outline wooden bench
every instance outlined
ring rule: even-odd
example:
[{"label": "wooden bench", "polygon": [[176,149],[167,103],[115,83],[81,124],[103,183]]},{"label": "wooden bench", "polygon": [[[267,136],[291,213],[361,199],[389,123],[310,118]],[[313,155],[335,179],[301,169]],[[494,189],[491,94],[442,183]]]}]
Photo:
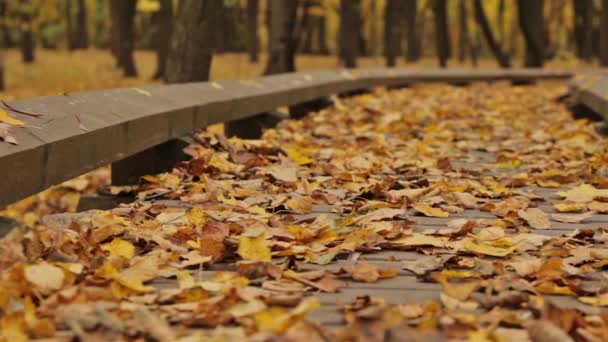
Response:
[{"label": "wooden bench", "polygon": [[[28,126],[11,130],[19,145],[0,143],[0,207],[4,206],[99,167],[114,163],[114,180],[126,182],[146,173],[155,172],[154,168],[158,168],[158,153],[168,154],[181,146],[173,140],[212,124],[223,122],[237,122],[247,126],[247,119],[283,106],[300,105],[300,113],[319,105],[314,101],[332,94],[339,94],[381,86],[404,86],[424,82],[442,82],[461,84],[477,81],[494,81],[505,80],[520,83],[531,82],[541,79],[565,79],[572,76],[571,72],[533,69],[477,70],[432,70],[418,71],[403,69],[376,68],[350,71],[341,70],[306,72],[261,77],[256,79],[140,87],[83,92],[10,102],[10,108],[4,108],[14,117],[25,122]],[[11,109],[41,114],[38,118],[20,114]]]}]

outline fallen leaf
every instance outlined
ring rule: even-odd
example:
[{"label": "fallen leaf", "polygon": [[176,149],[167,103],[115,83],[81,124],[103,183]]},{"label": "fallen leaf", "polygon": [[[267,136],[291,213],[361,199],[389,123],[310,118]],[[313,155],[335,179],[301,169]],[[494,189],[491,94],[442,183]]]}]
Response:
[{"label": "fallen leaf", "polygon": [[311,212],[313,203],[312,198],[306,196],[297,197],[291,198],[284,203],[285,207],[290,210],[296,213],[301,214],[307,214]]},{"label": "fallen leaf", "polygon": [[61,268],[45,262],[40,264],[33,265],[25,267],[24,273],[25,279],[43,292],[47,292],[60,289],[63,286],[65,275]]},{"label": "fallen leaf", "polygon": [[603,213],[608,213],[608,202],[603,202],[593,201],[587,205],[587,208],[592,211]]},{"label": "fallen leaf", "polygon": [[535,257],[528,257],[524,258],[521,258],[507,263],[507,265],[513,268],[517,274],[523,277],[535,272],[539,271],[543,264],[542,259]]},{"label": "fallen leaf", "polygon": [[264,234],[262,234],[256,237],[252,237],[242,236],[239,241],[238,251],[237,252],[243,259],[247,260],[265,262],[269,262],[271,259],[271,251],[266,242]]},{"label": "fallen leaf", "polygon": [[581,214],[574,215],[574,214],[570,215],[562,214],[552,214],[551,217],[552,219],[560,222],[571,223],[579,223],[587,219],[596,215],[597,213],[593,211],[589,211]]},{"label": "fallen leaf", "polygon": [[449,213],[444,211],[443,210],[439,208],[435,208],[426,203],[420,203],[416,205],[415,204],[414,209],[418,212],[424,214],[425,216],[432,217],[445,218],[449,217]]},{"label": "fallen leaf", "polygon": [[0,109],[0,122],[2,122],[13,126],[20,127],[24,126],[26,124],[22,121],[14,118],[9,115],[4,109]]},{"label": "fallen leaf", "polygon": [[298,181],[297,174],[297,168],[288,166],[275,165],[267,167],[264,171],[265,173],[270,175],[277,180],[282,181],[288,183],[292,183]]},{"label": "fallen leaf", "polygon": [[10,125],[4,123],[0,123],[0,139],[6,142],[11,144],[16,145],[18,144],[16,139],[10,133]]},{"label": "fallen leaf", "polygon": [[441,303],[450,310],[456,310],[473,311],[478,307],[478,303],[473,301],[460,301],[442,292],[441,291],[440,296]]},{"label": "fallen leaf", "polygon": [[585,209],[585,207],[586,207],[584,203],[568,202],[560,202],[562,203],[557,203],[553,204],[553,207],[559,212],[579,212]]},{"label": "fallen leaf", "polygon": [[517,249],[516,245],[509,247],[500,247],[492,246],[482,243],[476,243],[471,240],[467,240],[464,245],[466,249],[474,253],[479,254],[500,257],[504,257],[512,253]]},{"label": "fallen leaf", "polygon": [[557,192],[557,195],[563,197],[568,201],[582,203],[587,203],[592,201],[597,198],[604,197],[608,197],[608,189],[598,189],[593,186],[589,184],[582,184],[567,191],[563,191]]},{"label": "fallen leaf", "polygon": [[443,266],[447,259],[451,258],[451,256],[430,256],[420,255],[414,260],[405,260],[400,263],[403,269],[410,271],[420,276],[424,275],[431,271],[433,271]]},{"label": "fallen leaf", "polygon": [[100,248],[105,251],[109,252],[111,256],[119,256],[129,260],[135,255],[135,247],[128,241],[124,240],[120,238],[114,238],[111,242],[101,245]]},{"label": "fallen leaf", "polygon": [[551,227],[551,223],[549,219],[548,215],[541,210],[537,208],[529,208],[525,210],[518,210],[518,216],[525,220],[532,228],[539,229],[548,229]]},{"label": "fallen leaf", "polygon": [[595,306],[608,307],[608,293],[605,293],[594,297],[588,296],[586,296],[578,297],[579,301],[583,302],[583,303]]},{"label": "fallen leaf", "polygon": [[396,247],[402,247],[425,246],[430,246],[442,248],[447,246],[447,238],[440,238],[432,236],[417,233],[413,233],[413,234],[393,240],[388,241],[390,244]]},{"label": "fallen leaf", "polygon": [[530,322],[527,327],[528,333],[532,342],[574,342],[574,340],[565,332],[552,322],[548,320],[536,320]]}]

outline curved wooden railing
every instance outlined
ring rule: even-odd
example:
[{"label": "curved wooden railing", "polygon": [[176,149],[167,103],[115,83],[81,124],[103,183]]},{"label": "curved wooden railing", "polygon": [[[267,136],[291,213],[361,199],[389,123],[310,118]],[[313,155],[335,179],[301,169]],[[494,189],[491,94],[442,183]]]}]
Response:
[{"label": "curved wooden railing", "polygon": [[[12,101],[4,108],[14,117],[25,122],[27,126],[11,130],[19,145],[0,143],[0,207],[6,205],[101,166],[109,164],[137,154],[211,124],[242,119],[283,106],[299,104],[330,95],[380,86],[403,86],[420,82],[446,82],[460,84],[475,81],[487,81],[506,80],[518,82],[528,82],[540,79],[564,79],[572,76],[570,72],[528,69],[482,70],[437,70],[415,71],[404,69],[378,69],[321,71],[274,75],[247,80],[225,81],[91,91],[24,100]],[[33,117],[18,112],[32,112],[43,116]]]}]

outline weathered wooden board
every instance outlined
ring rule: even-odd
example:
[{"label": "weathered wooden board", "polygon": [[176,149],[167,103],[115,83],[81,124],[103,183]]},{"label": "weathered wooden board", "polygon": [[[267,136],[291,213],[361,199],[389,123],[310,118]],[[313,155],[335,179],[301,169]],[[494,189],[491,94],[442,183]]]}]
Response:
[{"label": "weathered wooden board", "polygon": [[447,82],[458,83],[475,81],[557,79],[570,78],[571,72],[532,69],[490,70],[436,70],[412,71],[405,69],[376,68],[350,71],[339,70],[275,75],[249,80],[212,82],[92,91],[10,102],[10,107],[44,115],[38,118],[7,110],[15,117],[26,122],[28,127],[12,129],[19,145],[0,143],[0,207],[11,203],[78,175],[129,156],[214,123],[230,121],[247,117],[279,107],[301,103],[329,95],[382,85],[395,86],[423,82]]},{"label": "weathered wooden board", "polygon": [[593,72],[589,72],[578,75],[570,82],[569,91],[573,101],[576,104],[582,105],[603,117],[606,120],[608,120],[608,71],[604,70],[594,70]]}]

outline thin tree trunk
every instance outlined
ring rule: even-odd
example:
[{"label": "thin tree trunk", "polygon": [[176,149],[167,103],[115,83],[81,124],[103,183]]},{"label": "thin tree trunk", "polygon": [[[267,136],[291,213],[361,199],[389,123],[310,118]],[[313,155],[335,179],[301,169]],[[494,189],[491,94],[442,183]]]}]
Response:
[{"label": "thin tree trunk", "polygon": [[319,50],[319,53],[323,55],[329,55],[329,50],[327,42],[327,18],[325,14],[323,16],[319,17],[318,23],[317,38]]},{"label": "thin tree trunk", "polygon": [[88,49],[89,45],[88,26],[88,17],[86,5],[84,0],[78,0],[77,3],[78,4],[77,11],[77,19],[76,24],[77,30],[77,34],[75,39],[77,44],[77,48],[82,49]]},{"label": "thin tree trunk", "polygon": [[222,12],[221,2],[214,0],[180,0],[179,6],[171,41],[171,48],[167,63],[166,78],[169,83],[180,83],[208,81],[214,48],[213,31],[218,25],[218,13]]},{"label": "thin tree trunk", "polygon": [[447,5],[447,0],[434,0],[433,7],[433,13],[434,13],[436,49],[440,66],[443,68],[447,67],[448,59],[450,55],[450,42],[448,28]]},{"label": "thin tree trunk", "polygon": [[[5,49],[7,48],[6,41],[0,37],[0,91],[6,91],[5,74]],[[0,20],[4,23],[6,18],[7,6],[7,0],[0,0]]]},{"label": "thin tree trunk", "polygon": [[490,25],[487,19],[481,0],[475,0],[474,2],[475,14],[476,20],[480,27],[484,35],[486,41],[489,47],[496,59],[500,67],[505,68],[510,68],[510,60],[508,56],[503,52],[501,46],[497,42],[491,30]]},{"label": "thin tree trunk", "polygon": [[104,37],[105,25],[104,14],[105,16],[106,0],[96,0],[95,21],[95,31],[94,36],[95,34],[94,41],[95,47],[100,48],[104,47],[105,43],[103,37]]},{"label": "thin tree trunk", "polygon": [[111,51],[116,61],[116,65],[118,68],[122,68],[120,53],[121,27],[120,28],[121,23],[120,18],[121,16],[119,12],[120,10],[120,0],[110,0],[110,8],[111,30]]},{"label": "thin tree trunk", "polygon": [[153,77],[155,79],[164,79],[166,69],[166,65],[169,53],[172,29],[173,29],[173,7],[172,0],[160,0],[160,7],[156,15],[157,22],[156,23],[156,39],[157,61],[157,67]]},{"label": "thin tree trunk", "polygon": [[28,8],[23,12],[21,20],[21,26],[20,45],[22,56],[22,61],[25,63],[33,63],[35,60],[35,45],[33,32],[32,25],[31,0],[21,0],[21,4]]},{"label": "thin tree trunk", "polygon": [[502,50],[503,46],[504,45],[502,45],[505,40],[506,31],[505,28],[505,19],[506,5],[505,0],[499,0],[497,8],[497,13],[498,35],[498,41]]},{"label": "thin tree trunk", "polygon": [[65,6],[64,11],[65,9],[66,30],[66,34],[67,44],[68,50],[72,51],[76,49],[76,45],[73,25],[72,6],[72,0],[65,0]]},{"label": "thin tree trunk", "polygon": [[400,54],[400,44],[402,40],[401,33],[402,32],[401,27],[402,22],[400,19],[402,13],[400,4],[401,0],[387,0],[385,8],[384,19],[384,51],[386,59],[386,65],[393,68],[396,64],[396,59]]},{"label": "thin tree trunk", "polygon": [[545,59],[545,37],[544,32],[545,28],[543,10],[544,4],[544,0],[518,0],[518,13],[519,21],[526,45],[525,67],[542,67]]},{"label": "thin tree trunk", "polygon": [[593,14],[593,0],[573,0],[574,14],[574,38],[577,57],[586,60],[590,60],[593,55],[593,48],[592,44],[593,28],[592,24]]},{"label": "thin tree trunk", "polygon": [[267,4],[269,7],[270,20],[269,35],[269,57],[264,74],[267,75],[295,71],[295,60],[296,40],[294,36],[297,16],[297,1],[269,0]]},{"label": "thin tree trunk", "polygon": [[123,70],[124,77],[137,77],[137,71],[133,55],[134,51],[134,41],[135,37],[134,22],[136,11],[137,0],[111,0],[111,6],[113,7],[112,14],[114,16],[113,21],[114,26],[113,31],[117,52],[118,64]]},{"label": "thin tree trunk", "polygon": [[605,67],[608,66],[608,0],[603,0],[602,3],[600,22],[600,41],[599,54],[600,64]]},{"label": "thin tree trunk", "polygon": [[341,58],[345,67],[350,68],[357,68],[357,57],[360,50],[359,42],[359,30],[357,27],[360,23],[360,0],[341,0],[340,7],[340,12],[341,16],[340,21],[340,38],[339,36],[340,54]]},{"label": "thin tree trunk", "polygon": [[406,60],[409,62],[414,62],[418,60],[420,56],[420,49],[419,38],[417,32],[417,0],[402,0],[404,3],[404,9],[406,26],[407,40],[407,49]]},{"label": "thin tree trunk", "polygon": [[247,18],[248,50],[249,58],[250,62],[257,63],[259,56],[259,50],[260,44],[258,32],[258,24],[259,4],[259,0],[247,0]]},{"label": "thin tree trunk", "polygon": [[459,61],[461,64],[465,62],[467,53],[469,47],[468,26],[467,9],[465,0],[459,0],[458,7],[459,32]]}]

